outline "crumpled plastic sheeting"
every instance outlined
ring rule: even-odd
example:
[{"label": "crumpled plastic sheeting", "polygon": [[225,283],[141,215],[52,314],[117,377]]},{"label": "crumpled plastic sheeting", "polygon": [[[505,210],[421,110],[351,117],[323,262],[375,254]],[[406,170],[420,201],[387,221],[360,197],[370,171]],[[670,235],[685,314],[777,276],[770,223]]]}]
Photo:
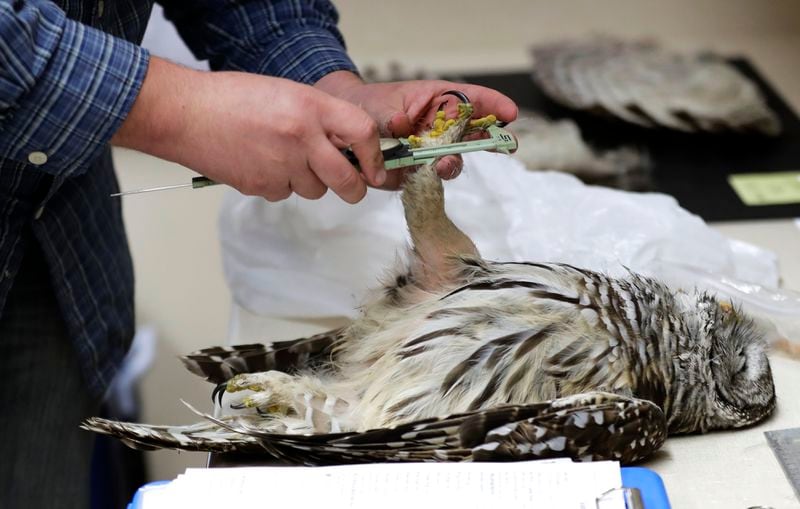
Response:
[{"label": "crumpled plastic sheeting", "polygon": [[[681,208],[672,197],[654,193],[633,193],[585,185],[573,176],[554,172],[528,172],[522,164],[505,155],[481,152],[464,155],[465,167],[461,177],[445,184],[447,215],[472,238],[484,258],[508,261],[543,261],[564,262],[620,276],[628,269],[662,279],[673,286],[706,288],[743,304],[748,310],[782,319],[800,317],[800,297],[790,292],[778,290],[779,275],[776,256],[771,252],[743,242],[727,238],[707,226],[703,220]],[[377,287],[381,277],[392,277],[391,269],[406,256],[408,237],[398,193],[370,190],[365,199],[355,206],[345,204],[331,192],[317,202],[294,198],[276,204],[230,191],[223,204],[220,226],[225,274],[236,303],[259,315],[302,317],[355,316],[368,291]]]}]

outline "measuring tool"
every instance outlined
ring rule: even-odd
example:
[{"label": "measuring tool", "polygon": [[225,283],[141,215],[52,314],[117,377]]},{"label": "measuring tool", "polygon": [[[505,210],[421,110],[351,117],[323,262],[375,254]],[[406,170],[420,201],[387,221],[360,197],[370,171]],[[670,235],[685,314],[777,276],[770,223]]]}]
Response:
[{"label": "measuring tool", "polygon": [[[391,170],[430,163],[443,156],[486,150],[509,154],[517,150],[517,140],[511,133],[503,128],[503,124],[499,122],[485,128],[488,138],[459,142],[433,147],[412,148],[407,138],[381,138],[381,148],[384,158],[384,169]],[[219,184],[206,177],[193,177],[190,183],[148,188],[117,193],[110,195],[113,197],[175,189],[184,188],[196,189]],[[342,152],[355,167],[359,162],[355,155],[349,149]]]},{"label": "measuring tool", "polygon": [[793,488],[797,497],[800,499],[800,428],[793,428],[784,430],[768,431],[764,433],[770,446],[782,467],[786,476]]}]

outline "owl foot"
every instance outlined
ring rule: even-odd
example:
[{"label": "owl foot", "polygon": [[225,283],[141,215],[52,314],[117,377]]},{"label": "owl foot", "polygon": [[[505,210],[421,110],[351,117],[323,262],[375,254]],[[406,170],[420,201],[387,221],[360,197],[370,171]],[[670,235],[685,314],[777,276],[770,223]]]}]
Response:
[{"label": "owl foot", "polygon": [[[436,145],[433,141],[444,136],[446,134],[450,134],[451,129],[463,129],[474,110],[473,106],[469,103],[460,103],[457,105],[458,113],[456,118],[447,119],[445,111],[441,110],[437,112],[431,129],[419,136],[412,135],[407,138],[412,148],[418,148],[424,146]],[[452,135],[453,141],[457,141],[461,138],[460,134]]]},{"label": "owl foot", "polygon": [[240,402],[229,405],[234,409],[253,408],[260,414],[286,414],[291,405],[294,396],[293,389],[294,378],[290,375],[277,371],[241,374],[233,377],[225,385],[225,391],[232,393],[248,390],[254,393],[243,397]]},{"label": "owl foot", "polygon": [[466,137],[466,135],[484,131],[489,127],[497,124],[497,117],[491,114],[484,117],[476,119],[470,120],[464,133]]}]

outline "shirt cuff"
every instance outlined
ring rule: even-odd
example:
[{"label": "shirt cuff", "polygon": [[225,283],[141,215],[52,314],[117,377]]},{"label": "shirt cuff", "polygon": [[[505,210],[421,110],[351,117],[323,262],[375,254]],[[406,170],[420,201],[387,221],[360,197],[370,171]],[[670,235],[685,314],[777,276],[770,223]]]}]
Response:
[{"label": "shirt cuff", "polygon": [[333,34],[326,30],[302,29],[296,29],[284,33],[277,43],[270,47],[260,60],[253,67],[250,71],[255,73],[273,76],[277,76],[308,84],[313,84],[324,76],[334,71],[345,70],[358,74],[356,66],[348,56],[339,39]]},{"label": "shirt cuff", "polygon": [[28,163],[42,171],[64,177],[85,172],[87,167],[99,156],[127,115],[135,100],[145,76],[149,60],[147,51],[133,44],[67,18],[60,12],[49,22],[61,26],[61,33],[46,68],[35,84],[9,113],[1,124],[3,133],[0,139],[0,159],[10,159]]}]

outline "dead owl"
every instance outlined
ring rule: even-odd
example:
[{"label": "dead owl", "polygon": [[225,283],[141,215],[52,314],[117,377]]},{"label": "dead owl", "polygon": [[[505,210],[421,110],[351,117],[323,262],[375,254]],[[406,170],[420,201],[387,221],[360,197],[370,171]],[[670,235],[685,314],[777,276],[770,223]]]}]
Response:
[{"label": "dead owl", "polygon": [[[241,397],[230,406],[251,411],[244,415],[212,418],[193,426],[151,426],[90,419],[83,425],[88,429],[117,436],[136,448],[168,447],[193,450],[261,452],[283,460],[311,464],[376,461],[509,460],[564,456],[585,460],[614,459],[632,463],[659,448],[668,433],[684,433],[745,426],[767,417],[775,406],[774,388],[761,331],[755,322],[733,307],[701,292],[673,292],[660,283],[632,273],[621,279],[558,263],[496,262],[482,259],[473,243],[445,214],[442,184],[430,165],[422,167],[407,180],[402,198],[413,245],[410,261],[363,309],[363,315],[342,330],[289,342],[206,349],[183,358],[188,369],[220,385],[215,393]],[[471,106],[464,104],[455,122],[441,123],[419,141],[426,145],[452,142],[471,129]]]}]

